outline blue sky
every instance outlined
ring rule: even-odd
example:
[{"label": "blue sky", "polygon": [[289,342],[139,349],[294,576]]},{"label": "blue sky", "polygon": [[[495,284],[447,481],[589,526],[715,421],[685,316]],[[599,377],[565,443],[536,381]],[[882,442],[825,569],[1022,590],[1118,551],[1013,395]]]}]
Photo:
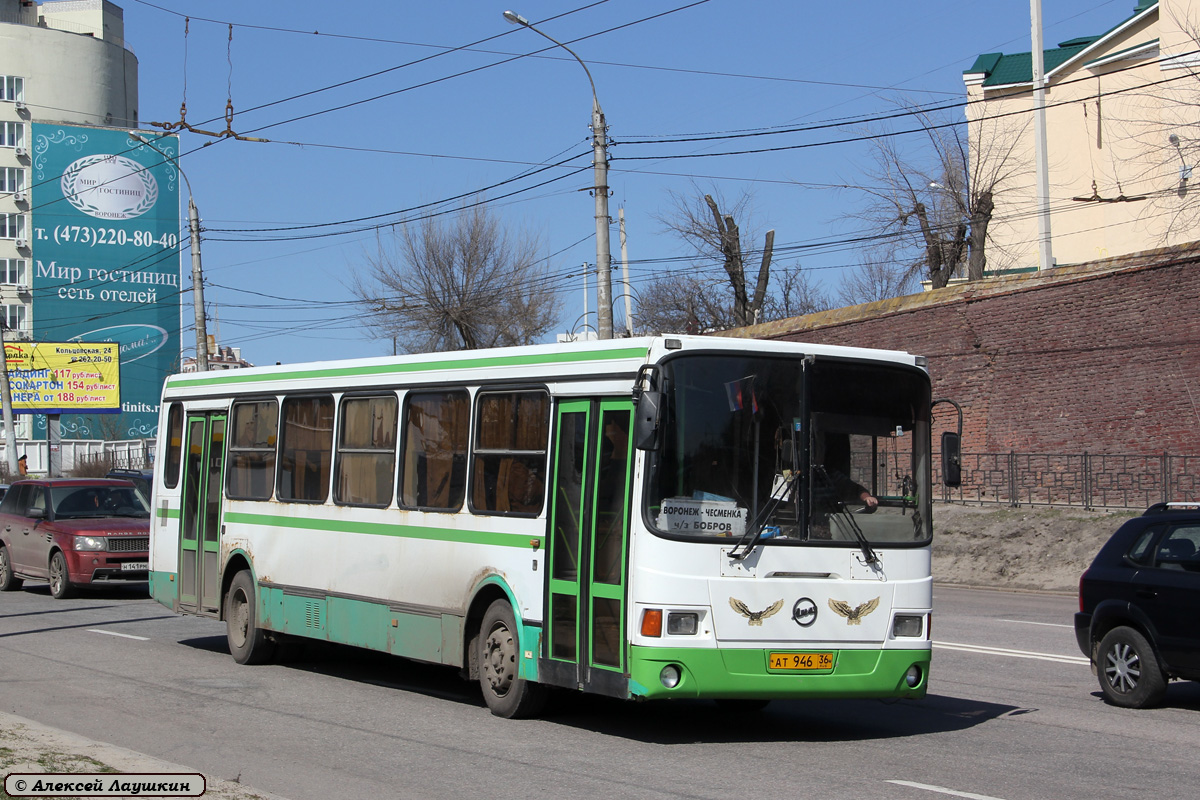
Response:
[{"label": "blue sky", "polygon": [[[812,132],[706,142],[634,144],[645,139],[747,131],[860,118],[894,110],[897,94],[922,103],[963,98],[962,73],[979,53],[1029,51],[1029,4],[927,0],[923,3],[678,0],[427,2],[365,0],[352,4],[209,0],[117,0],[124,10],[126,40],[139,58],[141,124],[178,121],[183,101],[192,127],[223,131],[226,100],[232,97],[235,132],[271,140],[262,144],[182,133],[181,157],[206,229],[202,247],[210,330],[257,365],[388,354],[393,344],[366,335],[348,287],[351,274],[392,230],[360,230],[403,219],[405,210],[487,190],[504,223],[539,235],[564,302],[560,331],[569,330],[583,314],[583,264],[596,261],[589,137],[591,98],[584,70],[560,49],[522,58],[551,44],[532,32],[506,23],[501,13],[509,7],[573,49],[588,63],[609,124],[613,218],[624,207],[634,288],[666,269],[690,269],[686,248],[654,218],[670,208],[672,191],[754,192],[754,229],[776,229],[777,263],[798,263],[832,293],[856,256],[842,247],[796,256],[799,245],[846,236],[858,227],[844,218],[861,200],[854,190],[869,162],[867,142],[793,147],[864,134],[861,124]],[[1044,0],[1045,44],[1105,31],[1131,14],[1136,0]],[[716,155],[728,150],[793,148],[742,155]],[[517,177],[576,154],[568,164]],[[297,228],[362,218],[366,222]],[[620,258],[613,225],[613,264]]]}]

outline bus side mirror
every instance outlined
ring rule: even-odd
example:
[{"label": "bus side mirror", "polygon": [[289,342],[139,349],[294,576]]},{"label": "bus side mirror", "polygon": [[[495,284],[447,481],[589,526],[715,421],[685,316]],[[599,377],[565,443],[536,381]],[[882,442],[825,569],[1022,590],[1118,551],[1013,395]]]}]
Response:
[{"label": "bus side mirror", "polygon": [[950,487],[959,487],[961,483],[961,444],[959,434],[947,431],[942,433],[941,438],[942,470],[943,484]]},{"label": "bus side mirror", "polygon": [[635,415],[633,438],[635,447],[640,450],[657,450],[659,446],[659,426],[664,393],[656,391],[642,391],[638,399]]}]

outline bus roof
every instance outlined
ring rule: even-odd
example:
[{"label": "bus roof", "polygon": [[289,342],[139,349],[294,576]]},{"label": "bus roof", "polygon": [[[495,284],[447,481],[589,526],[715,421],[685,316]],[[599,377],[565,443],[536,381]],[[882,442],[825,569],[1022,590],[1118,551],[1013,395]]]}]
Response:
[{"label": "bus roof", "polygon": [[800,355],[868,359],[913,366],[925,366],[922,358],[900,351],[709,336],[675,335],[365,358],[178,374],[167,377],[163,397],[204,396],[284,390],[297,387],[333,389],[380,384],[402,378],[412,385],[427,383],[538,380],[632,378],[640,365],[657,362],[670,353],[709,351]]}]

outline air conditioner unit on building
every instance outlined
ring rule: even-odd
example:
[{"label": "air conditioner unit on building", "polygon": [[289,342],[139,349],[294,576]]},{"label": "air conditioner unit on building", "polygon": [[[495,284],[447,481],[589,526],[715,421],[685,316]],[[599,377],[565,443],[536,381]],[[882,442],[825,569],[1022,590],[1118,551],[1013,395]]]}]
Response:
[{"label": "air conditioner unit on building", "polygon": [[23,111],[26,109],[26,105],[23,101],[17,100],[19,101],[15,101],[15,107],[17,111]]},{"label": "air conditioner unit on building", "polygon": [[22,157],[27,156],[28,152],[24,146],[15,146],[15,155],[18,157]]},{"label": "air conditioner unit on building", "polygon": [[18,249],[24,249],[27,245],[26,240],[22,239],[15,239],[15,247]]},{"label": "air conditioner unit on building", "polygon": [[26,201],[26,197],[25,192],[21,191],[17,191],[12,194],[12,200],[15,202],[21,203]]}]

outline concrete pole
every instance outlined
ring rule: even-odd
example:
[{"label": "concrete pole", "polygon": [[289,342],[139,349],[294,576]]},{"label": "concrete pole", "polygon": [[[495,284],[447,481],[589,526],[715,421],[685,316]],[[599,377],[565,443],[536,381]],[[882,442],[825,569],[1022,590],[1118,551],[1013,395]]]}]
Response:
[{"label": "concrete pole", "polygon": [[619,244],[620,248],[623,274],[626,332],[629,337],[633,337],[633,315],[628,262],[624,210],[619,208]]},{"label": "concrete pole", "polygon": [[592,118],[594,146],[594,191],[596,206],[597,289],[598,339],[613,339],[613,313],[610,240],[610,222],[608,204],[606,126],[603,112],[594,95]]},{"label": "concrete pole", "polygon": [[1045,271],[1053,266],[1049,201],[1048,150],[1045,105],[1045,84],[1043,43],[1041,13],[1041,0],[1031,0],[1031,20],[1035,131],[1036,187],[1038,218],[1039,269]]},{"label": "concrete pole", "polygon": [[589,266],[586,262],[582,265],[583,277],[583,325],[584,337],[586,340],[586,330],[590,327],[589,318],[589,298],[590,294],[589,277]]},{"label": "concrete pole", "polygon": [[196,341],[196,372],[208,371],[207,337],[203,293],[198,211],[191,194],[189,185],[189,222],[195,321]]},{"label": "concrete pole", "polygon": [[3,415],[3,426],[5,437],[6,460],[9,475],[16,479],[18,473],[18,458],[16,450],[16,438],[10,386],[7,368],[7,358],[4,333],[7,328],[6,324],[0,324],[0,351],[3,355],[0,359],[0,405]]},{"label": "concrete pole", "polygon": [[608,205],[606,121],[596,93],[594,81],[586,65],[575,52],[561,42],[533,26],[527,19],[508,9],[502,16],[511,23],[523,26],[547,39],[568,52],[580,64],[588,78],[593,96],[592,123],[594,158],[594,185],[598,282],[597,291],[598,339],[613,339],[611,275],[611,262]]}]

